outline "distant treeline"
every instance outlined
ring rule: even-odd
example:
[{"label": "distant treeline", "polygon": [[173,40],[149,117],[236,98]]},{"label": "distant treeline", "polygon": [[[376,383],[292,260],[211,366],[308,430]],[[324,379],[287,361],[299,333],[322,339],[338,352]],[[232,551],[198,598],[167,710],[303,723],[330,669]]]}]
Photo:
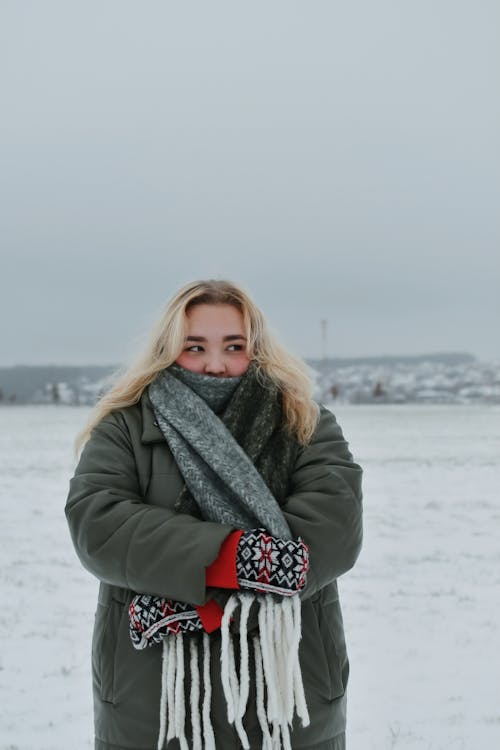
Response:
[{"label": "distant treeline", "polygon": [[[73,366],[49,365],[39,366],[17,365],[9,367],[0,367],[0,403],[31,403],[40,399],[40,395],[62,383],[72,386],[103,381],[119,369],[119,365],[95,365]],[[406,356],[390,356],[343,358],[306,359],[307,363],[314,369],[321,373],[337,368],[364,365],[379,366],[377,365],[418,364],[424,362],[442,363],[446,365],[465,364],[477,361],[473,354],[449,352]]]},{"label": "distant treeline", "polygon": [[110,376],[118,368],[114,365],[104,366],[95,365],[81,366],[66,366],[46,365],[42,366],[16,365],[16,366],[0,368],[0,401],[14,403],[31,403],[36,397],[37,392],[45,391],[47,384],[52,384],[64,382],[68,384],[85,381],[94,382]]},{"label": "distant treeline", "polygon": [[311,367],[319,371],[325,370],[330,371],[337,368],[342,368],[352,366],[366,365],[375,366],[400,365],[417,365],[424,362],[439,363],[449,366],[476,362],[476,356],[463,352],[445,352],[443,353],[413,355],[384,355],[367,357],[339,358],[332,358],[332,357],[308,359],[306,361]]}]

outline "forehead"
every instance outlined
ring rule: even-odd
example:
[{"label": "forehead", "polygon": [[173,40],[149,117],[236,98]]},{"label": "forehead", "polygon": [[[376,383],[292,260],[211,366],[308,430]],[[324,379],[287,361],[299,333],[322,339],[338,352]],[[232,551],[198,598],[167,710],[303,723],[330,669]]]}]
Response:
[{"label": "forehead", "polygon": [[191,307],[187,313],[188,333],[203,332],[201,331],[217,333],[218,331],[231,334],[244,333],[243,315],[239,309],[232,305],[226,304],[199,304]]}]

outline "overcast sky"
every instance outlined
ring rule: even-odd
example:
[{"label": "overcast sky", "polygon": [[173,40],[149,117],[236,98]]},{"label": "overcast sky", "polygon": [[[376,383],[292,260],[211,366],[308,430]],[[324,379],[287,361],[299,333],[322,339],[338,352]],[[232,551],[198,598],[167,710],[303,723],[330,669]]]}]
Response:
[{"label": "overcast sky", "polygon": [[303,357],[321,354],[320,319],[328,319],[328,353],[334,357],[466,350],[485,360],[500,360],[500,5],[497,0],[414,0],[217,2],[3,0],[0,6],[1,164],[0,365],[51,363],[117,363],[129,360],[169,297],[186,281],[211,276],[234,279],[250,291],[285,344]]}]

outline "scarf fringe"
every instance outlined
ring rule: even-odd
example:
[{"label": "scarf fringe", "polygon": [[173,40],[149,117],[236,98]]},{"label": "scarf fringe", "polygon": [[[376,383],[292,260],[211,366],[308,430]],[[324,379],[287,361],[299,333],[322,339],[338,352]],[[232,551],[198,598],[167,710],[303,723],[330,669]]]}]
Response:
[{"label": "scarf fringe", "polygon": [[[310,725],[299,660],[299,645],[301,634],[301,607],[299,597],[295,596],[277,601],[271,596],[258,597],[248,593],[236,593],[230,597],[225,607],[221,625],[221,682],[227,706],[228,722],[234,726],[244,750],[249,750],[250,745],[243,723],[249,696],[249,661],[248,620],[251,606],[255,602],[259,607],[258,617],[259,633],[251,638],[256,682],[256,701],[257,715],[262,733],[262,750],[291,750],[290,731],[294,714],[298,716],[303,726]],[[200,702],[201,694],[199,640],[181,634],[167,637],[163,642],[161,682],[159,750],[163,750],[166,741],[177,738],[182,750],[189,748],[185,732],[184,655],[184,638],[189,638],[189,666],[191,674],[190,713],[193,750],[215,750],[215,738],[210,716],[211,694],[210,659],[210,640],[208,634],[203,633],[203,702],[200,716]],[[231,617],[240,607],[239,654],[239,671],[236,666],[235,644],[229,628]]]},{"label": "scarf fringe", "polygon": [[203,633],[204,659],[204,669],[203,673],[204,679],[204,692],[203,715],[203,723],[205,743],[206,750],[216,750],[215,737],[210,717],[211,699],[211,687],[210,664],[210,641],[208,633]]}]

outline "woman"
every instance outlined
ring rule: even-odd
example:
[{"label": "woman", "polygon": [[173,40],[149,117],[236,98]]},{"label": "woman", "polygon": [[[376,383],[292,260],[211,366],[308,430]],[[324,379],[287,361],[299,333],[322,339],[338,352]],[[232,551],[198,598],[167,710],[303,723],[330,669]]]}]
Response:
[{"label": "woman", "polygon": [[77,449],[84,445],[67,497],[66,515],[77,554],[84,566],[100,580],[92,649],[96,750],[152,750],[156,748],[304,748],[330,750],[345,749],[346,689],[349,670],[336,579],[352,567],[360,551],[362,534],[361,469],[354,461],[333,414],[312,400],[312,387],[305,365],[285,351],[273,338],[259,309],[242,289],[230,282],[209,280],[187,284],[169,302],[141,359],[100,399],[85,430],[77,437]]}]

